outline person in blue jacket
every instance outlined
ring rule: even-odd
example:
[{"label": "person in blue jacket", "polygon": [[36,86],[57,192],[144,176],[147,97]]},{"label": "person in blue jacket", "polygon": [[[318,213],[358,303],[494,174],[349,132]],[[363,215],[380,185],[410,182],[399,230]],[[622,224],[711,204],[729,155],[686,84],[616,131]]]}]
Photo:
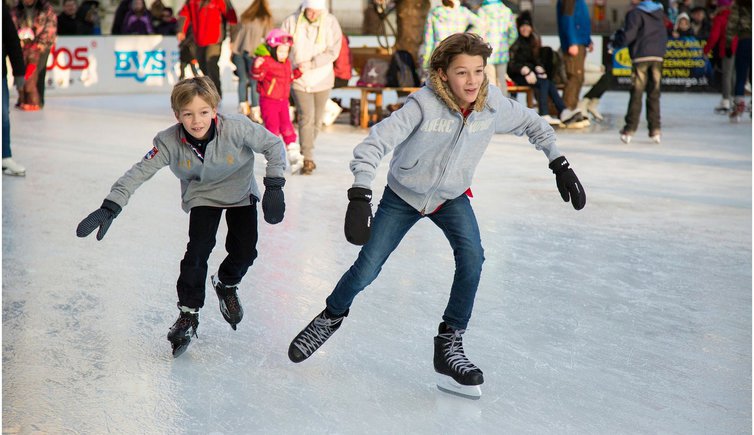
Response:
[{"label": "person in blue jacket", "polygon": [[558,0],[556,10],[559,35],[567,79],[563,93],[563,100],[566,106],[563,117],[568,118],[573,118],[571,111],[576,111],[579,100],[580,92],[584,82],[584,69],[587,49],[590,53],[594,49],[591,37],[591,24],[588,7],[585,0]]},{"label": "person in blue jacket", "polygon": [[[554,130],[537,113],[504,96],[499,88],[490,84],[483,70],[493,49],[480,36],[470,33],[456,33],[443,40],[433,51],[429,64],[430,73],[427,85],[409,96],[404,106],[373,127],[368,137],[355,147],[350,165],[355,180],[348,192],[349,203],[344,226],[346,238],[350,243],[363,246],[356,261],[342,277],[326,301],[326,308],[295,337],[289,348],[289,359],[298,363],[312,355],[340,326],[357,294],[376,278],[386,260],[414,224],[426,216],[443,231],[453,250],[456,268],[449,299],[435,338],[434,368],[442,377],[437,387],[463,395],[479,397],[484,374],[464,354],[461,337],[469,322],[484,260],[479,228],[469,198],[474,173],[494,133],[510,133],[528,136],[530,142],[547,157],[556,178],[561,197],[578,210],[585,206],[586,198],[584,190],[565,157],[557,150]],[[385,189],[373,220],[371,206],[373,181],[380,161],[392,152]]]}]

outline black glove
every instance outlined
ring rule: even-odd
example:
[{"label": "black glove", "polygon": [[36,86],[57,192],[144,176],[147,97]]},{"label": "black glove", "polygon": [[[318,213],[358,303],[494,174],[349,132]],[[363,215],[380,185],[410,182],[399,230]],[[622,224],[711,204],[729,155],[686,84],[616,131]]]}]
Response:
[{"label": "black glove", "polygon": [[371,231],[372,211],[371,207],[372,191],[368,189],[356,187],[352,187],[348,191],[349,204],[346,211],[344,230],[346,238],[350,243],[357,245],[363,245],[367,243],[370,237]]},{"label": "black glove", "polygon": [[121,212],[122,208],[115,202],[105,199],[99,209],[91,213],[84,219],[80,222],[77,228],[76,233],[78,237],[85,237],[92,233],[98,226],[100,228],[96,236],[96,240],[102,240],[115,217]]},{"label": "black glove", "polygon": [[583,187],[573,170],[569,168],[569,164],[565,157],[563,156],[557,158],[548,165],[556,176],[556,184],[563,200],[567,203],[570,199],[574,208],[578,210],[582,209],[586,203],[586,196]]},{"label": "black glove", "polygon": [[270,224],[277,224],[283,220],[285,211],[284,194],[282,188],[285,184],[285,179],[281,177],[264,177],[263,182],[266,188],[263,195],[262,206],[265,221]]}]

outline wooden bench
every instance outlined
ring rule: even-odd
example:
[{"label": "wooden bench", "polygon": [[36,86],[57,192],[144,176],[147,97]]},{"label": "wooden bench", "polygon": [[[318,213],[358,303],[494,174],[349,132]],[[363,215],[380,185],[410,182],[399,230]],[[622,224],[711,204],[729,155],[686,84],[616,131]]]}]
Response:
[{"label": "wooden bench", "polygon": [[[383,118],[383,93],[386,91],[412,93],[420,89],[420,87],[372,87],[350,86],[336,88],[339,90],[359,90],[361,94],[360,101],[360,105],[359,124],[361,128],[369,128],[369,111],[370,95],[374,95],[374,100],[376,120],[379,121]],[[535,107],[535,88],[528,86],[518,85],[508,86],[508,93],[525,93],[527,107],[531,108]],[[557,88],[562,90],[564,86],[559,84]]]}]

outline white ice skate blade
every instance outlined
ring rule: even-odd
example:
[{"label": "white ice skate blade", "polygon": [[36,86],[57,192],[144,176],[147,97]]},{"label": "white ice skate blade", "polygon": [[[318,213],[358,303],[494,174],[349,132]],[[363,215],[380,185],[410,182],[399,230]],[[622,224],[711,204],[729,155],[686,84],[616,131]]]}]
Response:
[{"label": "white ice skate blade", "polygon": [[438,389],[443,392],[459,396],[467,399],[476,400],[480,399],[482,393],[480,385],[470,386],[462,385],[457,382],[451,377],[442,374],[438,374],[437,385],[436,383]]}]

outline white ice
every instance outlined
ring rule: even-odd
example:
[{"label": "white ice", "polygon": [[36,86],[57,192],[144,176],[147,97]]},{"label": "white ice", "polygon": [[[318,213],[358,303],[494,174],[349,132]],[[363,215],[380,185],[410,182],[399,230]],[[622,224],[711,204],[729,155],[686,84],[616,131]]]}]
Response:
[{"label": "white ice", "polygon": [[[662,97],[663,143],[651,144],[643,121],[632,145],[620,144],[617,133],[627,102],[626,92],[609,92],[600,106],[609,119],[587,133],[558,132],[559,144],[589,195],[586,208],[578,212],[560,199],[545,157],[521,137],[495,136],[471,186],[487,258],[472,320],[465,336],[466,353],[485,373],[482,399],[472,401],[442,393],[435,388],[432,340],[446,303],[454,267],[452,253],[439,229],[425,219],[410,232],[372,285],[359,295],[341,329],[309,360],[295,365],[286,358],[288,343],[324,305],[324,299],[359,252],[343,238],[343,219],[352,178],[347,167],[352,148],[367,132],[346,124],[346,115],[318,136],[315,175],[289,177],[285,190],[287,211],[281,225],[260,224],[259,256],[239,288],[246,315],[235,333],[220,315],[215,296],[209,287],[197,338],[185,354],[174,361],[165,334],[177,316],[175,284],[187,240],[187,215],[180,210],[179,183],[166,168],[143,186],[113,224],[104,241],[75,238],[77,222],[99,206],[114,180],[149,150],[154,134],[174,122],[167,95],[51,97],[41,113],[11,112],[14,157],[28,169],[26,178],[2,177],[3,433],[40,434],[261,434],[340,433],[468,434],[751,433],[752,279],[752,125],[748,118],[736,126],[712,112],[718,95],[665,93]],[[213,272],[223,258],[224,223],[208,268]],[[378,198],[385,183],[386,159],[373,186]],[[235,111],[232,96],[222,110]]]}]

